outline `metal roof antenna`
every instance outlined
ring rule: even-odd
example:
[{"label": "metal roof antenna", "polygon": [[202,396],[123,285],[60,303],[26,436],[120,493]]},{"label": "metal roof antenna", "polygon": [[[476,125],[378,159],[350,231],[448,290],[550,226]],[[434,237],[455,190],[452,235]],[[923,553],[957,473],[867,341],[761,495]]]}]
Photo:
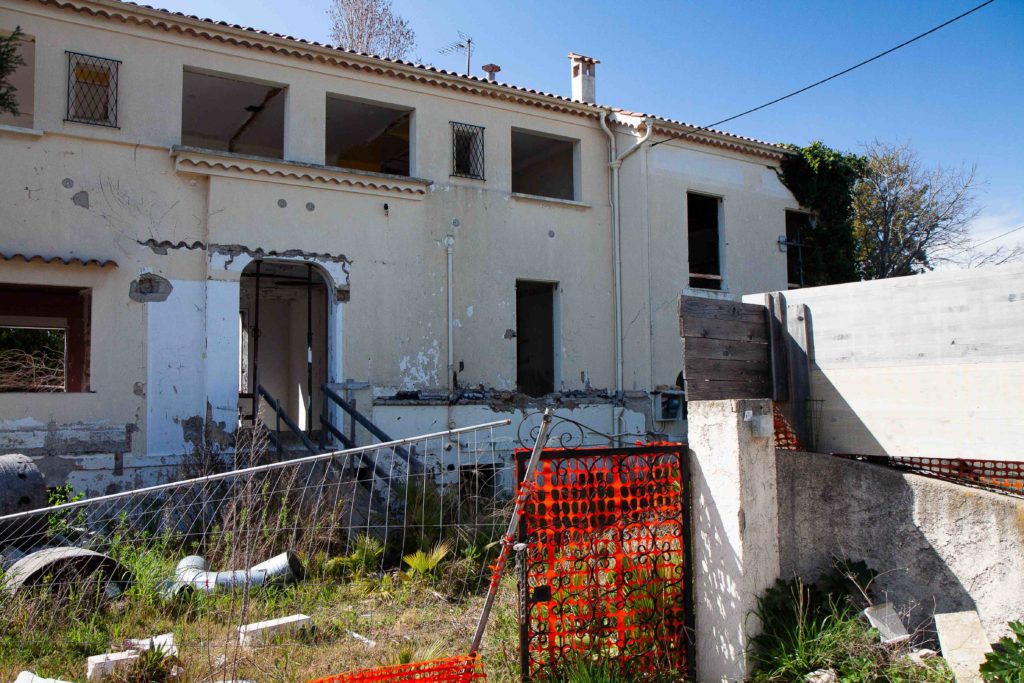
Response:
[{"label": "metal roof antenna", "polygon": [[466,57],[466,65],[465,76],[471,75],[471,58],[475,49],[473,38],[460,30],[458,31],[459,39],[446,46],[438,50],[440,54],[450,55],[464,53]]}]

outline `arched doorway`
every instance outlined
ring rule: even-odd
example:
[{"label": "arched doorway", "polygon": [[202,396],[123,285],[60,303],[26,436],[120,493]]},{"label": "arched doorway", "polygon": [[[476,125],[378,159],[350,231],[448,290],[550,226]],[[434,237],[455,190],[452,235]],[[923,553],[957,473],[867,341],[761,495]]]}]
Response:
[{"label": "arched doorway", "polygon": [[[266,260],[255,260],[242,270],[240,285],[239,321],[240,327],[239,374],[240,413],[243,425],[251,423],[258,405],[263,420],[273,429],[276,423],[273,411],[268,409],[266,394],[270,395],[298,427],[310,437],[319,431],[319,407],[322,401],[320,387],[328,377],[328,309],[330,301],[328,278],[317,266],[308,263]],[[265,393],[262,401],[256,397],[261,386]]]}]

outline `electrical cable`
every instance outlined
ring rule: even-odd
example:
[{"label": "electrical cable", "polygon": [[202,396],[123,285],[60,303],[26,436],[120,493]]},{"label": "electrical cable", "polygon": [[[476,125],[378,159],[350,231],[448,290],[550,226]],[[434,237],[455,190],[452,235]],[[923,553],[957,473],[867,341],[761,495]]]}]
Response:
[{"label": "electrical cable", "polygon": [[805,92],[851,72],[913,43],[995,2],[995,0],[987,0],[982,3],[916,36],[845,69],[792,92],[745,111],[704,126],[695,127],[691,130],[683,133],[679,136],[670,138],[651,144],[650,148],[671,140],[683,138],[699,131],[706,130],[712,133],[711,128],[734,120],[763,109]]}]

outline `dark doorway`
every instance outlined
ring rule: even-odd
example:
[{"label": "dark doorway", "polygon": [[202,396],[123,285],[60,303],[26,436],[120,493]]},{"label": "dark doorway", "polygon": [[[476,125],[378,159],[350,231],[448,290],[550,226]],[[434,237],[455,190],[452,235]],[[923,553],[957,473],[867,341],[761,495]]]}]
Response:
[{"label": "dark doorway", "polygon": [[531,396],[542,396],[555,391],[555,297],[558,284],[552,283],[517,280],[516,291],[517,384],[521,392]]}]

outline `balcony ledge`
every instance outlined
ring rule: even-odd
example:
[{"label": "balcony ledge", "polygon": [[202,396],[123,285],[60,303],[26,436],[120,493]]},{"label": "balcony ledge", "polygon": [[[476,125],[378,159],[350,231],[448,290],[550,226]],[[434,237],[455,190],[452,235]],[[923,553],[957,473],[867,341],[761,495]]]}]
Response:
[{"label": "balcony ledge", "polygon": [[589,209],[593,206],[588,203],[577,201],[515,192],[511,192],[510,197],[516,200],[525,201],[529,201],[546,204],[564,206],[577,209]]},{"label": "balcony ledge", "polygon": [[283,160],[186,146],[175,146],[170,149],[170,156],[175,159],[175,170],[182,173],[234,178],[302,186],[310,186],[368,194],[392,196],[416,200],[424,199],[434,181],[419,178],[380,173],[309,163]]}]

